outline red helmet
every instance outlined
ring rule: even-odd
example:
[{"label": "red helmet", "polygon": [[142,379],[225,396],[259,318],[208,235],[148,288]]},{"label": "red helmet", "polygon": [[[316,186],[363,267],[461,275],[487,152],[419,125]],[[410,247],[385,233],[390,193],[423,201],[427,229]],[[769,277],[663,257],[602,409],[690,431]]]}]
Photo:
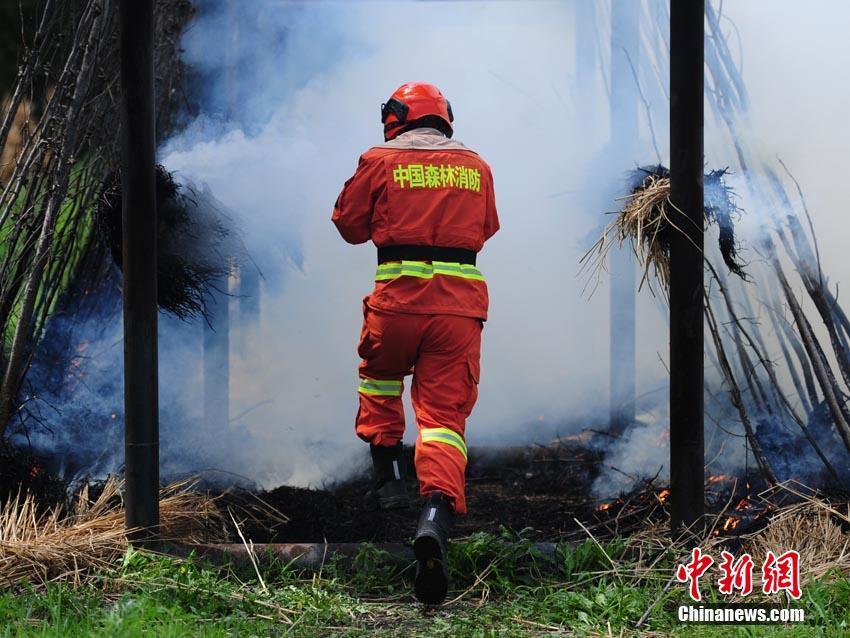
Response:
[{"label": "red helmet", "polygon": [[422,82],[411,82],[403,85],[396,90],[387,102],[381,105],[381,120],[384,125],[384,133],[386,141],[392,139],[404,130],[405,125],[426,116],[436,116],[445,122],[450,136],[452,129],[453,116],[450,103],[436,86]]}]

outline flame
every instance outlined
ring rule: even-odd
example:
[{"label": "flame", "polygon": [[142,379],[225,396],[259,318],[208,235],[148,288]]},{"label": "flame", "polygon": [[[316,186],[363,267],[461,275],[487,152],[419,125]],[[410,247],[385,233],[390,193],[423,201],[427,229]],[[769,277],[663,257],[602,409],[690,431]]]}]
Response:
[{"label": "flame", "polygon": [[659,493],[658,497],[659,501],[663,503],[669,495],[670,494],[670,490],[668,489],[664,489]]},{"label": "flame", "polygon": [[599,505],[595,508],[595,511],[600,512],[602,512],[608,510],[612,505],[612,503],[608,502],[610,503],[603,503]]},{"label": "flame", "polygon": [[724,481],[729,480],[728,475],[724,474],[718,475],[712,475],[707,478],[707,483],[712,484]]},{"label": "flame", "polygon": [[746,498],[742,498],[735,507],[735,510],[739,511],[743,511],[751,506],[750,502]]},{"label": "flame", "polygon": [[731,529],[735,529],[739,525],[740,521],[739,519],[735,517],[730,515],[726,520],[723,526],[723,531],[727,531]]}]

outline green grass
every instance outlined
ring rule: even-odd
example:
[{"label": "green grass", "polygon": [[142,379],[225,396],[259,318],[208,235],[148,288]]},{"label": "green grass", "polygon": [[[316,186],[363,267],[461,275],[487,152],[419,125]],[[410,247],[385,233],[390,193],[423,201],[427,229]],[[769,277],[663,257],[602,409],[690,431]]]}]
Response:
[{"label": "green grass", "polygon": [[83,587],[55,584],[37,590],[28,587],[0,594],[0,636],[402,636],[503,637],[556,634],[587,636],[608,635],[621,636],[642,635],[633,624],[657,601],[643,631],[656,636],[847,636],[850,611],[850,579],[838,573],[806,587],[801,605],[807,610],[807,625],[794,627],[741,627],[681,626],[676,619],[675,606],[688,600],[678,584],[662,591],[672,569],[672,560],[653,575],[637,578],[625,544],[607,545],[604,549],[591,542],[556,555],[554,563],[541,570],[544,559],[520,539],[507,550],[501,539],[483,534],[453,545],[450,563],[456,601],[436,609],[422,609],[410,596],[409,569],[398,574],[381,553],[367,546],[354,561],[353,570],[331,559],[318,574],[300,574],[281,562],[264,565],[259,576],[251,570],[224,570],[193,560],[187,562],[130,551],[121,563]]}]

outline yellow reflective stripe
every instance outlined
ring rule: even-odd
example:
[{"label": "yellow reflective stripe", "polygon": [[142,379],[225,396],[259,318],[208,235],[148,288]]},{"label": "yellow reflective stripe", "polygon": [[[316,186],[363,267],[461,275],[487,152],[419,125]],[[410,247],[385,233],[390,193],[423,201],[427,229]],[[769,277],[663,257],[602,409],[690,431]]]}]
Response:
[{"label": "yellow reflective stripe", "polygon": [[430,279],[435,275],[445,275],[480,281],[485,281],[484,277],[479,269],[472,265],[453,262],[443,262],[435,261],[431,263],[416,261],[402,261],[400,262],[380,264],[377,268],[375,279],[379,281],[394,279],[401,276],[409,276]]},{"label": "yellow reflective stripe", "polygon": [[463,278],[484,281],[483,275],[475,266],[468,264],[464,264],[453,262],[433,262],[434,273],[461,277]]},{"label": "yellow reflective stripe", "polygon": [[400,276],[410,276],[431,279],[434,273],[432,265],[425,262],[409,261],[402,261],[402,262],[382,264],[378,266],[376,274],[376,280],[394,279]]},{"label": "yellow reflective stripe", "polygon": [[362,378],[358,390],[360,393],[384,396],[401,396],[402,392],[402,382],[394,380],[378,380]]},{"label": "yellow reflective stripe", "polygon": [[431,442],[448,444],[459,450],[466,460],[467,458],[467,448],[463,438],[454,431],[447,428],[422,428],[421,433],[421,439],[423,443]]}]

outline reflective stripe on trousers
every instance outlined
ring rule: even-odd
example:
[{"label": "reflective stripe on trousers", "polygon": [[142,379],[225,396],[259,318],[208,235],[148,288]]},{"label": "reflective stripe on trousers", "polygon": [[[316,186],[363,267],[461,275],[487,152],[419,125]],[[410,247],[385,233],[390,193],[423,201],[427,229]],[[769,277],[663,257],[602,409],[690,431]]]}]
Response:
[{"label": "reflective stripe on trousers", "polygon": [[421,439],[422,443],[440,443],[452,446],[461,452],[464,458],[467,459],[467,448],[463,437],[451,429],[445,428],[429,428],[423,427],[421,430]]},{"label": "reflective stripe on trousers", "polygon": [[416,442],[414,459],[421,495],[439,491],[449,497],[457,514],[466,513],[464,472],[467,464],[465,425],[477,398],[482,320],[463,316],[396,313],[366,307],[358,352],[362,359],[358,372],[361,379],[356,426],[357,436],[376,445],[393,446],[403,439],[405,428],[405,414],[401,395],[404,377],[411,374],[411,400],[419,432]]},{"label": "reflective stripe on trousers", "polygon": [[361,393],[385,396],[401,396],[402,392],[402,382],[397,380],[378,380],[365,378],[361,378],[358,390]]}]

